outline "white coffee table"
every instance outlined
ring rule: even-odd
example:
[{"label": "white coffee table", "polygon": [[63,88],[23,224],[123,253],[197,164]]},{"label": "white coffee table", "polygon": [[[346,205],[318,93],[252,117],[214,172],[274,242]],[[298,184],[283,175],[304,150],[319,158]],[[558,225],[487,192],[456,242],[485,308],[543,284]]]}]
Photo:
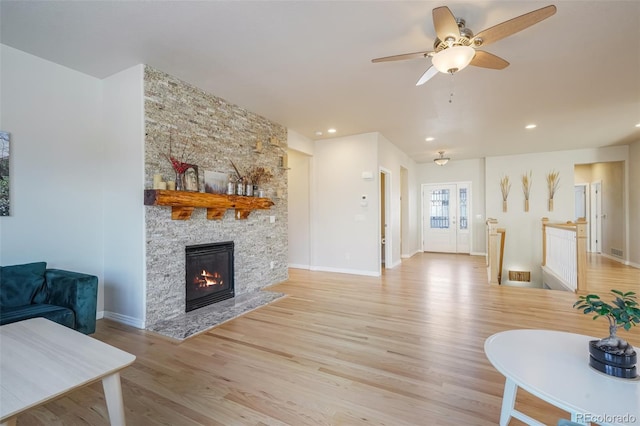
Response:
[{"label": "white coffee table", "polygon": [[506,377],[500,421],[500,426],[506,426],[512,416],[530,425],[545,425],[516,410],[514,406],[518,387],[570,413],[572,421],[583,424],[595,423],[603,425],[640,425],[640,381],[612,377],[592,369],[588,364],[589,355],[588,343],[593,337],[563,332],[544,330],[510,330],[490,336],[485,342],[484,349],[487,357],[496,369]]},{"label": "white coffee table", "polygon": [[0,425],[15,425],[17,415],[30,408],[43,404],[64,394],[98,380],[102,380],[111,425],[125,425],[125,420],[119,371],[134,362],[135,356],[78,332],[43,318],[34,318],[0,327]]}]

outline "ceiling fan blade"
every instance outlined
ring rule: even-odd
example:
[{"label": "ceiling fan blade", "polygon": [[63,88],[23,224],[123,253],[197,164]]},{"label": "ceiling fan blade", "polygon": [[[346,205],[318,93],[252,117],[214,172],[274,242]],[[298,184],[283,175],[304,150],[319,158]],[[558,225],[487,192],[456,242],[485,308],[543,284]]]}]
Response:
[{"label": "ceiling fan blade", "polygon": [[453,37],[457,40],[460,36],[460,33],[458,25],[454,16],[448,7],[444,6],[433,9],[432,13],[434,26],[437,37],[442,41],[446,41],[447,37]]},{"label": "ceiling fan blade", "polygon": [[372,59],[372,63],[391,61],[411,59],[422,58],[427,57],[430,51],[425,51],[423,52],[419,52],[403,54],[384,57]]},{"label": "ceiling fan blade", "polygon": [[506,21],[484,30],[475,35],[471,42],[477,47],[488,45],[527,28],[555,14],[556,12],[556,6],[550,5]]},{"label": "ceiling fan blade", "polygon": [[416,84],[416,86],[418,86],[422,85],[438,73],[438,70],[433,66],[430,67],[430,68],[425,71],[425,72],[420,78]]},{"label": "ceiling fan blade", "polygon": [[477,50],[474,57],[470,63],[470,65],[486,68],[500,70],[505,68],[509,66],[509,62],[497,56],[487,52]]}]

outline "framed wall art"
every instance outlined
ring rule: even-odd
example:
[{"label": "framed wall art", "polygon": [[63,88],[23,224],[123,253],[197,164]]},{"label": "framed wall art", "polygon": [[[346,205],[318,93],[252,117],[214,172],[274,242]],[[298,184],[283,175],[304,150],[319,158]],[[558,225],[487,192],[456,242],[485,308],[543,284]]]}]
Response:
[{"label": "framed wall art", "polygon": [[0,131],[0,216],[9,216],[10,212],[10,178],[9,174],[10,156],[10,135],[8,132]]}]

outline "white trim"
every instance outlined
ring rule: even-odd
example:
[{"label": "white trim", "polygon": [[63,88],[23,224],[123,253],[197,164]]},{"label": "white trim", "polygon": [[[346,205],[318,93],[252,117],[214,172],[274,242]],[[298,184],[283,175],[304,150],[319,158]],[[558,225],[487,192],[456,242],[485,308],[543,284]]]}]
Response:
[{"label": "white trim", "polygon": [[[378,244],[379,250],[377,260],[378,258],[379,267],[378,276],[382,275],[382,255],[381,251],[382,243],[382,239],[381,230],[383,226],[380,211],[384,208],[385,216],[385,238],[384,251],[385,269],[391,268],[394,266],[388,266],[389,262],[393,262],[393,255],[392,242],[393,236],[392,229],[393,221],[391,204],[392,192],[392,171],[386,168],[381,166],[379,168],[379,175],[384,173],[384,195],[385,203],[384,205],[379,201],[378,206],[378,234],[379,232]],[[378,190],[379,200],[380,200],[382,192],[382,179],[378,178]]]},{"label": "white trim", "polygon": [[317,266],[313,266],[309,269],[312,271],[331,272],[350,274],[355,275],[362,275],[366,276],[379,277],[381,274],[377,271],[367,271],[351,269],[338,268],[326,267]]},{"label": "white trim", "polygon": [[398,261],[392,262],[394,263],[389,266],[387,263],[385,268],[387,269],[391,269],[396,267],[400,265],[401,265],[402,261],[400,260],[396,260]]},{"label": "white trim", "polygon": [[470,252],[469,255],[474,256],[485,256],[488,254],[485,252]]},{"label": "white trim", "polygon": [[311,268],[311,266],[307,264],[308,265],[300,264],[290,264],[292,263],[288,264],[288,267],[294,269],[299,269],[310,270]]},{"label": "white trim", "polygon": [[401,257],[403,259],[408,259],[421,252],[421,250],[417,249],[416,250],[409,254],[402,254]]},{"label": "white trim", "polygon": [[640,269],[640,264],[638,263],[630,262],[630,261],[626,263],[627,265],[635,268]]},{"label": "white trim", "polygon": [[620,263],[628,266],[632,266],[632,263],[627,260],[617,257],[604,253],[599,253],[599,255],[608,259],[619,262]]},{"label": "white trim", "polygon": [[141,319],[128,316],[108,311],[103,311],[104,318],[108,319],[140,329],[145,329],[145,322]]}]

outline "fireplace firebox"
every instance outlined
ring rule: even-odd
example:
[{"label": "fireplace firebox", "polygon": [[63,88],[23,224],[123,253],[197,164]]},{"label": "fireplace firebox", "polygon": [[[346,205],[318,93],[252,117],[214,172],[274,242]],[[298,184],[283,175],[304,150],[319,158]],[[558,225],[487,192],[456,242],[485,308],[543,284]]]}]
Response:
[{"label": "fireplace firebox", "polygon": [[234,297],[234,242],[225,242],[186,246],[186,298],[185,313],[201,307]]}]

